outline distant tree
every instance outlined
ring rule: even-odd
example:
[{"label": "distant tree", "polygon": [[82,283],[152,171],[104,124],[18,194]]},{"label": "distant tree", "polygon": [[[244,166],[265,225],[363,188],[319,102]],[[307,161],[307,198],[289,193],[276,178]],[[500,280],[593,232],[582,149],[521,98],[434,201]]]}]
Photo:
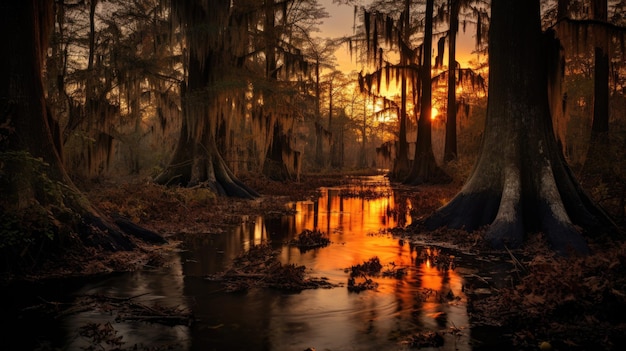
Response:
[{"label": "distant tree", "polygon": [[[407,0],[403,2],[403,8],[397,20],[378,11],[374,12],[365,11],[363,17],[368,55],[377,68],[373,73],[366,75],[360,84],[367,87],[370,92],[375,88],[380,89],[381,85],[392,80],[400,82],[399,127],[398,141],[391,176],[396,180],[415,185],[430,182],[447,182],[451,178],[436,164],[432,144],[432,123],[431,119],[432,99],[432,80],[431,73],[434,1],[426,0],[423,25],[417,26],[418,21],[411,19],[411,1]],[[413,161],[409,163],[408,146],[406,139],[409,96],[412,97],[414,109],[420,113],[414,113],[417,123],[417,136]],[[379,40],[380,36],[388,46],[396,45],[401,61],[397,64],[383,63],[383,49]],[[412,33],[418,28],[423,28],[424,33],[421,45],[415,48],[410,39]],[[384,7],[385,2],[373,3],[379,8]]]},{"label": "distant tree", "polygon": [[419,77],[421,84],[421,93],[419,107],[420,111],[417,126],[417,135],[414,158],[411,167],[410,171],[403,183],[408,184],[417,185],[425,183],[436,183],[449,182],[451,179],[438,165],[435,159],[432,144],[432,78],[431,74],[432,64],[432,42],[433,26],[434,0],[427,0],[424,24],[424,38],[422,46],[422,58],[419,71]]},{"label": "distant tree", "polygon": [[354,81],[356,74],[350,77],[346,77],[350,85],[343,87],[342,96],[344,100],[345,110],[348,116],[351,120],[351,124],[357,139],[361,139],[359,145],[356,158],[356,168],[367,168],[371,165],[368,162],[368,154],[370,154],[369,143],[370,136],[375,127],[373,121],[368,114],[368,105],[369,97],[361,92],[359,88],[354,86]]},{"label": "distant tree", "polygon": [[456,121],[457,115],[456,86],[456,70],[457,66],[456,57],[456,37],[458,33],[459,25],[459,15],[461,7],[461,0],[448,0],[449,14],[449,22],[448,41],[449,45],[448,56],[448,83],[447,106],[446,111],[447,115],[446,122],[446,130],[444,150],[444,162],[453,161],[457,156],[457,125]]},{"label": "distant tree", "polygon": [[[593,114],[591,133],[588,151],[582,170],[582,174],[589,184],[600,181],[609,182],[615,177],[613,167],[610,166],[611,162],[609,127],[610,115],[609,103],[610,97],[609,81],[611,67],[610,60],[612,39],[619,29],[610,25],[608,21],[608,5],[607,0],[591,0],[591,24],[581,24],[589,27],[594,37],[593,45],[594,75]],[[622,28],[621,40],[622,50],[626,49],[623,45],[625,28]]]},{"label": "distant tree", "polygon": [[135,244],[115,225],[99,213],[72,183],[65,170],[60,154],[60,139],[59,126],[48,108],[44,93],[42,75],[53,24],[53,1],[32,1],[12,0],[3,2],[0,6],[0,36],[7,54],[0,55],[0,189],[2,196],[0,203],[1,230],[0,247],[3,258],[2,267],[12,266],[29,269],[39,266],[44,259],[54,254],[63,254],[63,249],[71,248],[87,256],[89,246],[114,251],[134,248]]},{"label": "distant tree", "polygon": [[589,249],[577,226],[590,233],[614,227],[611,219],[589,199],[572,174],[561,154],[553,132],[547,93],[547,82],[551,71],[548,63],[560,46],[551,32],[542,35],[540,17],[540,1],[515,1],[493,0],[491,7],[491,23],[489,31],[489,97],[485,129],[480,155],[471,175],[459,193],[447,204],[425,220],[426,228],[433,229],[443,226],[473,230],[489,224],[485,237],[495,248],[516,247],[521,245],[527,232],[542,231],[554,250],[564,255],[574,252],[586,254]]},{"label": "distant tree", "polygon": [[[411,36],[416,28],[411,24],[412,10],[410,0],[399,2],[379,0],[370,4],[368,8],[362,8],[362,31],[350,40],[351,53],[361,53],[359,59],[366,65],[375,68],[369,73],[359,73],[359,85],[362,92],[368,95],[375,101],[384,101],[385,105],[383,109],[387,110],[389,101],[382,91],[385,87],[389,87],[393,81],[399,87],[400,101],[392,104],[397,105],[398,130],[394,133],[397,137],[397,141],[380,146],[393,162],[389,174],[392,179],[399,181],[405,178],[410,168],[409,155],[409,145],[407,140],[408,126],[408,115],[409,93],[416,90],[416,86],[412,83],[416,81],[417,71],[415,62],[417,54],[410,43]],[[384,61],[385,51],[397,51],[399,58],[398,64]],[[359,9],[355,4],[355,20]]]},{"label": "distant tree", "polygon": [[565,77],[562,84],[560,79],[554,80],[550,88],[551,104],[556,132],[570,163],[579,170],[578,174],[582,184],[600,204],[618,218],[623,218],[625,191],[622,163],[623,155],[623,128],[624,115],[621,107],[624,96],[621,83],[626,75],[623,71],[626,34],[623,15],[626,4],[622,1],[559,0],[552,7],[548,7],[544,17],[544,28],[554,28],[564,48],[562,56],[558,61],[561,67],[558,71]]},{"label": "distant tree", "polygon": [[[430,69],[432,65],[432,40],[434,1],[426,1],[426,12],[424,16],[423,26],[415,24],[420,22],[412,19],[411,1],[405,0],[397,19],[390,14],[385,14],[379,10],[364,10],[363,18],[368,59],[376,66],[375,71],[362,77],[359,84],[371,94],[375,91],[378,95],[382,85],[394,81],[400,85],[399,124],[398,138],[393,167],[390,174],[395,180],[417,185],[422,183],[447,181],[450,179],[436,163],[432,146],[431,116],[432,100],[432,82]],[[417,123],[417,139],[413,162],[409,162],[407,135],[409,98],[415,110],[420,113],[414,113]],[[400,58],[398,65],[383,61],[383,43],[391,48],[397,46]],[[424,28],[423,43],[416,48],[411,42],[411,36],[419,28]],[[387,9],[388,3],[380,0],[372,5],[374,9]]]},{"label": "distant tree", "polygon": [[78,2],[61,0],[55,2],[56,13],[54,30],[45,75],[50,106],[61,127],[65,165],[72,176],[99,176],[108,170],[109,162],[123,160],[124,171],[136,174],[145,163],[147,157],[144,147],[159,138],[158,151],[169,152],[173,142],[165,139],[179,120],[180,100],[180,55],[174,52],[178,49],[169,39],[171,25],[170,12],[162,7],[158,0],[140,0],[130,3],[118,0]]},{"label": "distant tree", "polygon": [[[397,150],[392,171],[392,178],[399,180],[403,180],[407,176],[410,169],[409,154],[409,148],[407,138],[407,131],[408,115],[407,111],[408,99],[407,101],[409,85],[407,81],[411,78],[409,74],[402,74],[400,78],[400,92],[401,96]],[[411,35],[411,0],[404,0],[404,8],[400,18],[401,23],[399,23],[400,31],[398,34],[398,40],[404,43],[400,48],[409,48]],[[408,66],[411,61],[415,61],[415,53],[410,50],[404,50],[400,49],[400,66]],[[414,93],[417,87],[413,85]]]},{"label": "distant tree", "polygon": [[[468,105],[458,103],[456,93],[458,83],[462,83],[467,76],[471,82],[472,88],[483,88],[482,77],[470,69],[462,69],[456,60],[456,53],[457,37],[461,17],[464,10],[470,12],[469,16],[476,19],[476,45],[479,49],[484,38],[482,33],[484,33],[483,27],[488,17],[484,6],[473,6],[480,1],[472,0],[447,0],[445,5],[440,8],[436,17],[449,23],[449,28],[445,36],[439,39],[436,62],[436,66],[443,65],[445,42],[447,38],[448,46],[448,69],[445,75],[447,78],[447,91],[445,128],[446,128],[444,148],[444,162],[448,162],[456,159],[458,155],[457,144],[457,116],[460,110]],[[463,29],[467,26],[464,24]]]},{"label": "distant tree", "polygon": [[325,136],[329,136],[329,131],[324,128],[321,119],[322,116],[321,111],[322,87],[322,69],[331,69],[334,65],[334,52],[337,47],[337,43],[330,39],[323,39],[313,38],[307,33],[305,42],[307,43],[304,48],[304,53],[306,57],[314,66],[314,86],[313,93],[315,101],[314,121],[315,137],[315,153],[313,161],[315,168],[319,169],[323,168],[326,160],[323,150]]}]

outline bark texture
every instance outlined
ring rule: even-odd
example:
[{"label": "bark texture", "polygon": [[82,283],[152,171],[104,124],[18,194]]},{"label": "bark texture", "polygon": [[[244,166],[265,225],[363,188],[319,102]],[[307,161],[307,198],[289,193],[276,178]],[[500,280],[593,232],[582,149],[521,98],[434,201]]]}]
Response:
[{"label": "bark texture", "polygon": [[554,38],[542,33],[540,23],[539,1],[516,1],[494,0],[492,4],[492,19],[489,36],[489,96],[485,130],[479,158],[469,179],[456,197],[424,221],[427,228],[433,229],[444,226],[471,231],[489,224],[485,237],[494,248],[517,247],[522,245],[526,232],[542,231],[554,249],[561,254],[588,253],[588,247],[579,227],[590,231],[609,228],[612,222],[584,193],[565,162],[557,145],[551,122],[547,94],[548,58],[559,45]]}]

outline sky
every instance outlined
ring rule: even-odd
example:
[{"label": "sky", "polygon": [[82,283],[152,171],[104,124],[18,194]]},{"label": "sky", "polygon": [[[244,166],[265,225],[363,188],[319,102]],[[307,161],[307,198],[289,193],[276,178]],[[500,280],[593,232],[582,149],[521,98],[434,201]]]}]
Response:
[{"label": "sky", "polygon": [[[318,34],[322,37],[336,38],[339,37],[353,35],[354,17],[354,6],[333,4],[333,0],[317,0],[326,10],[331,17],[324,19],[324,23],[320,27],[321,32]],[[353,70],[360,70],[360,65],[355,62],[355,60],[350,58],[349,49],[347,44],[343,44],[336,52],[338,68],[337,69],[347,73]]]},{"label": "sky", "polygon": [[[317,0],[326,10],[331,17],[324,19],[318,35],[323,38],[334,38],[352,35],[354,23],[354,7],[349,5],[343,5],[333,4],[333,0]],[[461,65],[461,67],[468,67],[468,61],[471,60],[477,61],[476,54],[472,55],[475,43],[475,39],[472,33],[474,27],[469,25],[465,34],[461,29],[458,35],[457,44],[457,60]],[[362,67],[361,64],[356,63],[354,59],[350,57],[348,45],[344,44],[336,52],[338,69],[346,73],[353,71],[360,71]],[[357,18],[357,25],[360,24]],[[436,46],[436,42],[432,44]]]}]

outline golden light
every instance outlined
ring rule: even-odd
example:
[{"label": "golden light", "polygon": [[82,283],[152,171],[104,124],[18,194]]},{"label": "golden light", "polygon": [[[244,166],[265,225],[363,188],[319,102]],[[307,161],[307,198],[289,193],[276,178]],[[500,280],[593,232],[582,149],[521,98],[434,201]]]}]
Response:
[{"label": "golden light", "polygon": [[438,115],[439,112],[437,108],[433,107],[431,109],[431,120],[435,120]]}]

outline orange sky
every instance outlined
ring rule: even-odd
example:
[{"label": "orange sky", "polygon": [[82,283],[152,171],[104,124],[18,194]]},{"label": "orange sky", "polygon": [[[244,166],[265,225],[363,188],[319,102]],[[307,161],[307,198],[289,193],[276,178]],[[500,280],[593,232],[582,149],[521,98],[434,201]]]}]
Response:
[{"label": "orange sky", "polygon": [[[319,37],[323,37],[334,38],[351,35],[353,34],[354,18],[354,10],[353,6],[341,5],[333,4],[333,0],[319,0],[319,3],[324,7],[331,17],[326,19],[320,27]],[[469,60],[477,60],[476,55],[471,54],[475,44],[475,40],[472,32],[471,26],[468,26],[468,31],[464,34],[461,30],[457,42],[457,60],[463,67],[467,67]],[[338,49],[336,53],[338,66],[337,68],[345,73],[361,70],[361,65],[354,62],[354,59],[351,60],[347,44]],[[361,24],[357,22],[357,25]]]}]

